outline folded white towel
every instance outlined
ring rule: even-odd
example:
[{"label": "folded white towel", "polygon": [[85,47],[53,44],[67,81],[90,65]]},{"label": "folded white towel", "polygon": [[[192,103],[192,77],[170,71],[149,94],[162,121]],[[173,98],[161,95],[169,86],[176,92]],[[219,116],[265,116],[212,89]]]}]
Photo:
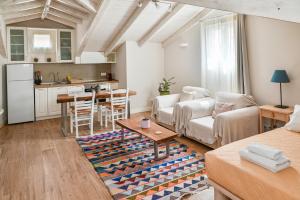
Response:
[{"label": "folded white towel", "polygon": [[243,159],[244,159],[254,163],[271,171],[275,173],[284,169],[290,166],[290,160],[283,156],[279,159],[277,161],[269,159],[251,152],[247,149],[243,149],[239,151],[240,155]]},{"label": "folded white towel", "polygon": [[277,160],[281,158],[283,154],[281,150],[276,149],[266,145],[260,144],[251,144],[246,148],[251,152],[259,155],[273,160]]}]

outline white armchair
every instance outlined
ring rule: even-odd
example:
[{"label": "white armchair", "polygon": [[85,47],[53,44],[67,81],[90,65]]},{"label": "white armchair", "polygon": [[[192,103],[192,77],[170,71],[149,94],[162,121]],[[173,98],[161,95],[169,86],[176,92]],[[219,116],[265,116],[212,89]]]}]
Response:
[{"label": "white armchair", "polygon": [[[226,93],[222,92],[216,94],[216,102],[229,103],[233,103],[233,110],[217,114],[215,118],[210,114],[209,116],[208,114],[210,110],[212,114],[212,110],[204,109],[205,108],[203,103],[198,105],[195,103],[188,105],[184,106],[182,110],[185,116],[185,121],[184,126],[186,136],[205,144],[214,148],[254,135],[259,133],[259,110],[255,102],[252,97],[246,95],[233,93]],[[212,104],[209,104],[211,109]]]},{"label": "white armchair", "polygon": [[209,91],[206,89],[198,87],[186,86],[184,87],[183,88],[183,93],[179,94],[175,94],[162,96],[159,96],[154,99],[152,110],[152,117],[156,119],[159,123],[164,124],[171,126],[174,126],[180,119],[181,113],[181,109],[184,105],[188,104],[192,101],[198,101],[204,98],[209,97]]}]

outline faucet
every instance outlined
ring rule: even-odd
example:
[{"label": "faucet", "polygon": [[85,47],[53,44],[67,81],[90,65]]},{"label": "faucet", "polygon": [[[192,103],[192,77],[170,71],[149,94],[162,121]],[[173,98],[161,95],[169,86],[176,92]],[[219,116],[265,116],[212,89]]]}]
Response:
[{"label": "faucet", "polygon": [[56,81],[55,73],[53,72],[52,71],[49,75],[50,78],[52,74],[53,82],[57,82]]}]

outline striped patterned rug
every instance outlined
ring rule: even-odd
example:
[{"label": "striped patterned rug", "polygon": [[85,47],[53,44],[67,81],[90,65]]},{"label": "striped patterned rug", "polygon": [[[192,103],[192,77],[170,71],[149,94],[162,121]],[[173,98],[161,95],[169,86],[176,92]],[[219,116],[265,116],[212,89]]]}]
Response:
[{"label": "striped patterned rug", "polygon": [[[169,200],[177,199],[183,195],[205,187],[207,177],[206,175],[203,156],[191,151],[186,145],[181,144],[174,140],[170,145],[170,156],[166,159],[159,161],[154,161],[153,142],[144,137],[140,137],[137,133],[126,131],[124,143],[120,141],[121,136],[119,132],[115,131],[76,139],[86,156],[102,179],[112,195],[113,199],[128,199],[132,200],[141,199],[171,199]],[[165,148],[159,146],[159,154],[165,154]]]}]

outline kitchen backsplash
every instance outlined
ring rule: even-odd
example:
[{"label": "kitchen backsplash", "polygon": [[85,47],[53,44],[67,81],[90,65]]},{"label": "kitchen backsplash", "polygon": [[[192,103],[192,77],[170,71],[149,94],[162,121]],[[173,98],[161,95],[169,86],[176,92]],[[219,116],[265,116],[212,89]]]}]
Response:
[{"label": "kitchen backsplash", "polygon": [[68,64],[34,64],[34,70],[37,71],[37,70],[41,71],[43,78],[43,82],[49,82],[53,81],[53,72],[55,75],[55,77],[58,72],[59,76],[60,80],[61,80],[65,79],[67,75],[71,75],[72,78],[78,79],[95,80],[99,80],[100,78],[100,73],[102,72],[106,72],[110,73],[111,71],[111,64],[86,64],[82,65]]}]

